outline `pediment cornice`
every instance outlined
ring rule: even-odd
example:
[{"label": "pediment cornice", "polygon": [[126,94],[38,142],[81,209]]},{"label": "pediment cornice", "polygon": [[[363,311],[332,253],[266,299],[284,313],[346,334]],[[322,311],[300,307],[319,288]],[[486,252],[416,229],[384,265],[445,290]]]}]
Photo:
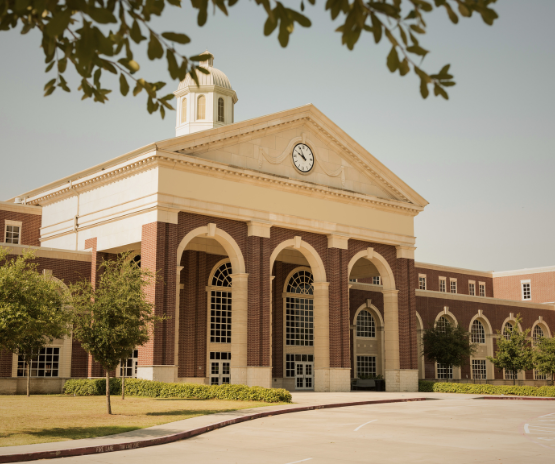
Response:
[{"label": "pediment cornice", "polygon": [[97,175],[87,178],[81,181],[74,181],[64,186],[29,199],[28,204],[39,205],[45,205],[61,201],[76,194],[85,192],[136,174],[140,172],[162,166],[178,170],[197,172],[203,175],[215,176],[231,180],[250,183],[265,187],[288,191],[292,193],[301,194],[354,204],[406,215],[415,216],[424,208],[412,204],[395,200],[387,200],[372,196],[283,177],[258,171],[235,167],[221,163],[188,155],[184,155],[159,149],[155,152],[139,160],[129,162],[110,170],[103,171]]}]

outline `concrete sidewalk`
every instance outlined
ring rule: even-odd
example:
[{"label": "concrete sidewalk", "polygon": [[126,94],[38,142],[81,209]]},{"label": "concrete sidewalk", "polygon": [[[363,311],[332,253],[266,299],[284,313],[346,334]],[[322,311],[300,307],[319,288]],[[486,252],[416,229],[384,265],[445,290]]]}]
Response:
[{"label": "concrete sidewalk", "polygon": [[[233,424],[239,419],[264,414],[315,406],[348,404],[361,402],[404,401],[415,399],[437,399],[445,397],[461,396],[452,394],[364,392],[332,393],[298,392],[292,394],[294,403],[286,405],[271,406],[212,414],[119,434],[94,438],[0,448],[0,462],[13,462],[34,459],[52,458],[58,456],[92,454],[137,448],[171,442],[189,437],[174,438],[178,435],[182,435],[191,432],[191,437],[219,427],[226,422],[231,422],[222,426]],[[42,453],[35,457],[27,456],[31,453]],[[479,395],[464,395],[469,399],[474,398]],[[71,454],[66,453],[73,450]]]}]

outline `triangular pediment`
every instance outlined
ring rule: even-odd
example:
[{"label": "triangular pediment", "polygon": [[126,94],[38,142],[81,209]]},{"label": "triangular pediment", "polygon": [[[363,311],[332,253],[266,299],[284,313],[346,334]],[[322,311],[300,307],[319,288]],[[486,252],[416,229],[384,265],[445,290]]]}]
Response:
[{"label": "triangular pediment", "polygon": [[[302,107],[214,129],[175,138],[158,143],[157,147],[162,150],[221,163],[234,167],[331,188],[391,201],[397,201],[423,207],[428,203],[393,173],[311,104]],[[300,172],[293,164],[292,151],[298,143],[303,143],[310,147],[314,155],[314,167],[307,173]]]}]

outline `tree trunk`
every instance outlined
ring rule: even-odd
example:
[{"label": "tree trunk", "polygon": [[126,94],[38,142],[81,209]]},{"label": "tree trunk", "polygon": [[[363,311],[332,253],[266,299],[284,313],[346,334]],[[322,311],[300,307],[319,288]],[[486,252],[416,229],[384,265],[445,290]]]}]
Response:
[{"label": "tree trunk", "polygon": [[28,359],[28,357],[26,357],[27,373],[27,397],[30,397],[30,363]]},{"label": "tree trunk", "polygon": [[110,393],[110,388],[109,381],[110,377],[109,372],[110,371],[106,370],[106,394],[107,408],[107,412],[110,416],[112,414],[111,410]]},{"label": "tree trunk", "polygon": [[122,400],[126,399],[125,398],[125,382],[126,368],[127,360],[124,362],[126,362],[125,366],[122,370],[123,374],[122,377],[121,388]]}]

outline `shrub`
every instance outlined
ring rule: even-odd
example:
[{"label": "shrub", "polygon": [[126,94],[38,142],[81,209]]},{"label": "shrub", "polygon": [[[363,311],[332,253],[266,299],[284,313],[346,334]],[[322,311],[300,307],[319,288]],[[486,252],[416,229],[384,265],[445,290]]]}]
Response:
[{"label": "shrub", "polygon": [[[260,401],[270,403],[285,402],[290,403],[292,399],[291,395],[287,390],[283,389],[256,387],[250,387],[243,385],[215,385],[211,386],[200,384],[176,383],[168,383],[146,380],[128,378],[125,382],[125,394],[127,395],[157,398],[209,399],[253,401]],[[106,394],[105,379],[72,379],[65,382],[64,389],[65,394],[80,396],[102,395]],[[116,394],[121,391],[121,380],[113,377],[110,381],[110,394]]]},{"label": "shrub", "polygon": [[481,384],[437,382],[421,380],[419,383],[419,392],[463,393],[468,394],[499,395],[534,396],[537,397],[555,397],[555,387],[551,386],[544,386],[540,387],[528,386],[500,385]]}]

